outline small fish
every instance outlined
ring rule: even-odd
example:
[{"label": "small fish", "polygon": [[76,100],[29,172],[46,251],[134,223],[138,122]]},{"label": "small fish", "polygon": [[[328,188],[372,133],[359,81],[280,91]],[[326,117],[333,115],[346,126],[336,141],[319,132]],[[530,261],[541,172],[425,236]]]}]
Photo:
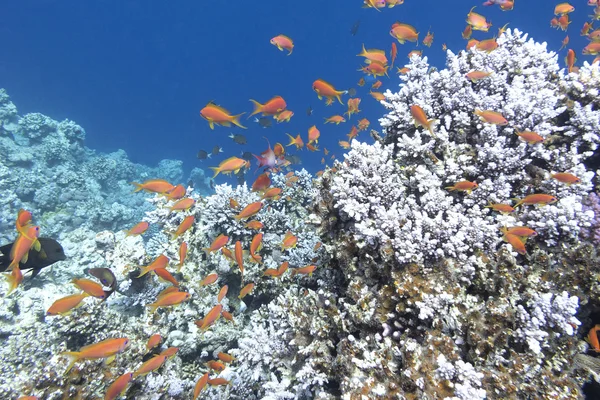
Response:
[{"label": "small fish", "polygon": [[353,36],[355,36],[357,33],[359,29],[360,25],[360,20],[356,20],[350,29],[350,34]]},{"label": "small fish", "polygon": [[242,145],[243,145],[247,144],[247,140],[245,136],[240,134],[236,134],[230,133],[230,134],[228,137],[232,139],[235,143]]},{"label": "small fish", "polygon": [[324,96],[326,99],[326,105],[330,105],[333,103],[334,99],[338,100],[340,104],[344,104],[341,99],[341,95],[347,94],[347,91],[339,91],[335,89],[332,85],[322,79],[318,79],[313,82],[312,88],[317,94],[320,101]]},{"label": "small fish", "polygon": [[259,175],[252,185],[251,190],[254,192],[261,192],[267,189],[271,184],[271,180],[268,173],[261,173],[263,174]]},{"label": "small fish", "polygon": [[65,375],[72,368],[77,361],[85,359],[92,359],[109,358],[125,350],[129,343],[128,338],[110,338],[112,339],[107,339],[100,342],[88,345],[83,347],[77,352],[63,352],[61,355],[67,356],[71,361],[66,370]]},{"label": "small fish", "polygon": [[149,339],[146,345],[146,352],[148,352],[160,344],[162,340],[162,336],[159,334],[153,334]]},{"label": "small fish", "polygon": [[126,372],[114,381],[108,388],[105,394],[104,400],[115,400],[123,396],[133,378],[133,372]]},{"label": "small fish", "polygon": [[562,39],[561,47],[558,49],[560,50],[564,49],[567,45],[569,42],[569,37],[567,34],[563,40]]},{"label": "small fish", "polygon": [[491,75],[492,73],[493,72],[477,71],[471,71],[465,75],[465,77],[473,82],[475,82],[485,78]]},{"label": "small fish", "polygon": [[133,236],[140,235],[144,233],[145,233],[149,226],[149,222],[143,221],[137,224],[128,231],[126,236]]},{"label": "small fish", "polygon": [[173,275],[165,268],[158,268],[153,271],[161,280],[170,283],[176,287],[178,287],[179,283]]},{"label": "small fish", "polygon": [[241,128],[246,129],[247,128],[239,123],[239,119],[243,113],[236,115],[232,115],[225,109],[213,103],[208,103],[204,108],[200,110],[200,116],[208,121],[210,129],[214,129],[215,124],[229,127],[232,123],[237,126]]},{"label": "small fish", "polygon": [[186,211],[190,209],[195,203],[195,200],[191,198],[183,198],[172,205],[169,209],[170,212],[177,211]]},{"label": "small fish", "polygon": [[431,47],[434,38],[434,34],[429,31],[428,31],[425,37],[422,42],[422,44],[428,47]]},{"label": "small fish", "polygon": [[212,253],[217,251],[227,244],[229,240],[229,237],[223,234],[219,234],[214,240],[209,248],[204,248],[203,250],[208,254]]},{"label": "small fish", "polygon": [[194,388],[193,396],[193,400],[197,400],[200,394],[205,387],[209,379],[209,372],[207,372],[199,378]]},{"label": "small fish", "polygon": [[133,373],[133,377],[135,378],[139,376],[143,376],[151,372],[158,370],[164,364],[168,357],[159,355],[152,358],[145,362]]},{"label": "small fish", "polygon": [[472,27],[473,30],[485,31],[486,33],[492,25],[490,22],[487,22],[485,17],[472,11],[477,7],[473,6],[467,16],[466,22]]},{"label": "small fish", "polygon": [[409,107],[413,118],[415,126],[420,126],[427,129],[433,138],[437,138],[432,129],[433,123],[437,120],[433,119],[427,119],[427,116],[422,108],[418,105],[413,105]]},{"label": "small fish", "polygon": [[186,189],[183,185],[179,184],[165,194],[168,200],[178,200],[184,197],[186,193]]},{"label": "small fish", "polygon": [[152,315],[158,308],[163,307],[167,307],[177,305],[187,300],[191,297],[190,293],[184,292],[174,291],[164,295],[157,298],[155,302],[147,305],[150,309]]},{"label": "small fish", "polygon": [[238,215],[237,215],[233,217],[237,220],[245,219],[251,217],[255,215],[261,210],[263,206],[262,202],[258,201],[259,202],[254,202],[247,205]]},{"label": "small fish", "polygon": [[315,265],[311,265],[307,266],[304,266],[306,267],[292,269],[291,275],[292,277],[296,275],[296,274],[307,275],[311,277],[313,272],[315,271],[316,267]]},{"label": "small fish", "polygon": [[282,34],[279,35],[274,37],[270,40],[271,44],[275,46],[281,51],[285,50],[284,49],[288,51],[288,56],[291,55],[294,47],[294,44],[292,39]]},{"label": "small fish", "polygon": [[99,279],[103,286],[110,287],[113,292],[116,288],[117,282],[115,275],[109,268],[92,268],[87,270],[87,273]]},{"label": "small fish", "polygon": [[75,294],[63,297],[55,301],[46,312],[46,315],[65,315],[71,312],[74,308],[78,307],[83,300],[84,299],[89,296],[86,292],[83,293]]},{"label": "small fish", "polygon": [[223,352],[219,352],[217,356],[219,359],[220,360],[225,363],[230,363],[236,360],[235,359],[233,356]]},{"label": "small fish", "polygon": [[249,252],[252,259],[253,260],[258,263],[262,263],[262,257],[255,252],[260,251],[260,250],[262,246],[262,242],[263,234],[261,233],[257,233],[259,234],[254,235],[250,245],[250,250]]},{"label": "small fish", "polygon": [[[282,192],[281,188],[274,187],[276,188],[271,188],[266,190],[261,198],[261,200],[270,199],[278,199]],[[257,229],[259,229],[263,227],[261,223],[261,227]]]},{"label": "small fish", "polygon": [[495,38],[492,38],[488,39],[482,40],[477,43],[475,47],[479,50],[484,51],[489,53],[497,48],[498,48],[498,44]]},{"label": "small fish", "polygon": [[263,116],[272,116],[278,114],[286,109],[287,105],[283,97],[279,96],[275,96],[263,104],[262,104],[255,100],[250,99],[254,106],[254,110],[250,115],[250,117],[257,114],[262,113]]},{"label": "small fish", "polygon": [[570,173],[555,173],[550,175],[552,176],[551,177],[562,183],[566,183],[569,187],[571,184],[577,184],[581,183],[581,179],[574,175]]},{"label": "small fish", "polygon": [[218,274],[216,273],[212,273],[208,275],[200,282],[201,287],[202,286],[206,286],[212,284],[216,282],[218,278]]},{"label": "small fish", "polygon": [[270,276],[274,278],[278,278],[282,276],[288,269],[289,267],[289,262],[286,261],[281,264],[279,268],[275,269],[271,268],[267,269],[264,273],[263,276]]},{"label": "small fish", "polygon": [[178,253],[179,255],[178,272],[180,271],[185,261],[187,255],[188,247],[187,243],[184,240],[180,245]]},{"label": "small fish", "polygon": [[224,285],[220,290],[217,298],[217,302],[219,303],[226,297],[228,290],[228,285]]},{"label": "small fish", "polygon": [[223,152],[222,148],[220,146],[216,145],[217,146],[214,146],[211,152],[211,154],[215,156]]},{"label": "small fish", "polygon": [[392,68],[397,57],[397,55],[398,49],[397,51],[397,46],[394,41],[393,43],[392,41],[390,52],[390,54]]},{"label": "small fish", "polygon": [[463,31],[462,34],[462,38],[466,40],[469,40],[471,37],[472,33],[472,29],[471,25],[467,25]]},{"label": "small fish", "polygon": [[235,242],[234,251],[235,259],[237,263],[242,277],[242,282],[243,280],[244,268],[243,256],[243,252],[241,243],[239,240]]},{"label": "small fish", "polygon": [[198,327],[203,331],[207,330],[211,326],[220,318],[221,312],[223,307],[221,304],[217,304],[217,305],[213,307],[203,319],[195,322]]},{"label": "small fish", "polygon": [[519,137],[522,140],[526,142],[531,145],[532,145],[543,142],[544,138],[535,132],[527,131],[521,131],[515,130],[515,132]]},{"label": "small fish", "polygon": [[343,122],[346,122],[346,120],[343,116],[339,115],[334,115],[328,118],[325,118],[325,123],[334,123],[337,125],[338,125]]},{"label": "small fish", "polygon": [[238,297],[240,299],[244,298],[247,295],[254,289],[254,283],[249,283],[243,287],[240,291],[240,293]]},{"label": "small fish", "polygon": [[460,191],[465,192],[469,194],[475,189],[479,186],[476,182],[472,182],[467,180],[463,180],[456,183],[452,186],[449,186],[444,189],[446,189],[450,191]]},{"label": "small fish", "polygon": [[573,72],[574,68],[574,65],[577,59],[576,60],[575,52],[571,49],[569,49],[566,57],[565,58],[565,62],[567,66],[568,70],[569,73]]},{"label": "small fish", "polygon": [[169,262],[169,258],[163,254],[160,254],[152,263],[147,266],[144,266],[140,267],[141,272],[138,276],[138,278],[142,277],[143,276],[149,272],[153,271],[156,269],[162,269],[166,268]]},{"label": "small fish", "polygon": [[212,386],[220,386],[229,385],[231,384],[230,381],[229,381],[224,378],[213,378],[215,379],[210,379],[208,380],[208,384]]},{"label": "small fish", "polygon": [[232,171],[237,174],[239,170],[245,167],[248,168],[249,164],[247,161],[234,156],[221,162],[218,167],[210,167],[215,173],[213,179],[221,173],[226,174],[231,174]]},{"label": "small fish", "polygon": [[294,114],[294,112],[290,110],[284,110],[273,117],[277,122],[278,123],[285,122],[289,122],[292,117]]},{"label": "small fish", "polygon": [[492,210],[497,211],[503,214],[508,214],[514,212],[515,210],[513,207],[507,204],[497,203],[491,203],[491,202],[484,208],[491,208]]},{"label": "small fish", "polygon": [[501,126],[508,125],[508,121],[505,119],[501,113],[489,110],[483,110],[475,109],[474,114],[480,117],[483,122],[495,125],[499,125]]},{"label": "small fish", "polygon": [[133,193],[143,190],[147,192],[165,194],[174,189],[174,185],[173,185],[165,180],[159,179],[154,179],[152,180],[148,180],[143,183],[131,182],[132,185],[137,186]]},{"label": "small fish", "polygon": [[20,233],[10,249],[9,256],[10,262],[7,269],[10,270],[15,267],[19,267],[20,263],[26,264],[29,257],[30,250],[35,250],[31,253],[41,252],[41,244],[38,239],[39,233],[39,226],[33,226],[29,225],[27,229]]},{"label": "small fish", "polygon": [[419,34],[414,27],[408,24],[396,22],[392,26],[390,31],[390,35],[396,39],[397,39],[400,44],[404,44],[406,41],[417,42]]},{"label": "small fish", "polygon": [[525,244],[521,239],[520,237],[512,234],[506,234],[503,236],[503,240],[510,244],[514,250],[518,253],[523,255],[527,253],[526,252]]},{"label": "small fish", "polygon": [[162,356],[166,356],[167,358],[168,359],[173,358],[177,353],[179,349],[178,347],[169,347],[161,352],[159,355]]},{"label": "small fish", "polygon": [[206,160],[206,159],[211,157],[211,154],[204,150],[199,150],[197,154],[197,158],[201,160]]},{"label": "small fish", "polygon": [[254,156],[253,155],[251,152],[242,152],[241,155],[243,160],[245,160],[249,162],[252,161]]},{"label": "small fish", "polygon": [[546,194],[533,194],[529,195],[522,199],[516,198],[512,200],[518,201],[517,202],[514,207],[516,208],[521,205],[541,205],[543,206],[548,204],[552,204],[558,201],[556,197]]},{"label": "small fish", "polygon": [[217,372],[222,372],[226,367],[222,362],[214,360],[210,360],[205,364],[208,368],[213,370]]},{"label": "small fish", "polygon": [[510,234],[521,237],[529,237],[538,235],[536,231],[530,228],[523,226],[515,226],[510,228],[506,227],[501,227],[500,230],[505,234]]},{"label": "small fish", "polygon": [[572,12],[576,9],[573,6],[566,2],[565,3],[561,3],[555,6],[554,13],[554,15],[559,16],[561,16]]},{"label": "small fish", "polygon": [[296,147],[296,149],[301,149],[303,146],[304,148],[304,143],[299,133],[295,138],[291,135],[287,133],[286,134],[290,139],[290,143],[286,146],[290,146],[295,145]]},{"label": "small fish", "polygon": [[283,241],[282,242],[281,249],[282,251],[288,249],[296,247],[297,241],[297,237],[294,235],[289,231],[285,234]]},{"label": "small fish", "polygon": [[255,220],[248,222],[245,226],[246,228],[254,230],[258,230],[264,228],[264,225],[260,221]]},{"label": "small fish", "polygon": [[106,296],[102,286],[96,282],[85,278],[73,278],[72,283],[78,288],[89,295],[97,298],[104,299]]}]

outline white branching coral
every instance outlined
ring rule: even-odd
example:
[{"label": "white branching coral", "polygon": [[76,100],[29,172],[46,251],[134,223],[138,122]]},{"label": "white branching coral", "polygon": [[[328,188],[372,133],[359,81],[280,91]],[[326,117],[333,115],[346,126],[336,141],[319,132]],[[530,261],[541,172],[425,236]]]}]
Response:
[{"label": "white branching coral", "polygon": [[[339,172],[334,178],[332,190],[337,207],[358,241],[377,249],[392,247],[398,262],[422,262],[451,257],[471,265],[469,256],[476,252],[494,250],[502,239],[497,228],[508,225],[527,225],[538,231],[538,243],[550,246],[560,241],[576,239],[581,228],[589,225],[592,216],[581,208],[582,199],[592,188],[593,172],[587,170],[583,163],[600,140],[597,129],[600,119],[600,111],[588,104],[569,105],[566,91],[571,90],[589,98],[594,91],[585,85],[596,82],[598,66],[585,66],[581,72],[582,82],[572,77],[566,78],[560,70],[554,53],[515,30],[498,38],[499,48],[490,53],[473,50],[456,55],[448,51],[447,68],[439,72],[429,68],[425,58],[413,57],[398,93],[387,92],[384,104],[390,112],[379,121],[387,132],[382,144],[367,145],[355,142],[344,163],[337,164]],[[519,214],[500,216],[485,207],[489,202],[509,204],[514,199],[534,193],[548,193],[557,197],[559,202],[543,207],[524,206]],[[410,107],[415,104],[421,106],[429,118],[436,118],[435,139],[427,130],[415,129]],[[487,124],[473,113],[477,110],[499,111],[509,122],[506,126]],[[568,186],[554,180],[551,173],[569,172],[581,178],[581,184]],[[446,189],[463,180],[473,181],[480,185],[471,193],[452,192]],[[535,131],[546,140],[532,146],[518,137],[519,131]],[[466,73],[478,70],[492,72],[488,78],[473,83],[465,77]]]}]

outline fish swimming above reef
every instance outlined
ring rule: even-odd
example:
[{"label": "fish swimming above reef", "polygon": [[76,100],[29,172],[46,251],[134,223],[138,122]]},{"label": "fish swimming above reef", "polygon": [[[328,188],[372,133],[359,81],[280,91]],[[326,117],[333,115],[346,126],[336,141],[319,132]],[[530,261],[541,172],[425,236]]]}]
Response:
[{"label": "fish swimming above reef", "polygon": [[[66,256],[62,247],[56,240],[44,237],[39,237],[38,239],[41,245],[40,251],[30,250],[27,262],[23,263],[19,266],[21,270],[32,269],[32,278],[38,275],[42,269],[51,265],[56,262],[65,260]],[[13,243],[11,243],[0,247],[0,272],[5,272],[10,263],[10,253]]]},{"label": "fish swimming above reef", "polygon": [[268,128],[272,127],[272,121],[270,118],[266,117],[262,117],[258,118],[255,118],[254,121],[259,124],[262,128]]},{"label": "fish swimming above reef", "polygon": [[234,142],[238,144],[245,145],[247,142],[247,140],[245,136],[244,135],[236,134],[231,133],[229,136]]},{"label": "fish swimming above reef", "polygon": [[197,154],[197,158],[201,160],[206,160],[206,159],[211,157],[213,155],[204,150],[199,150]]}]

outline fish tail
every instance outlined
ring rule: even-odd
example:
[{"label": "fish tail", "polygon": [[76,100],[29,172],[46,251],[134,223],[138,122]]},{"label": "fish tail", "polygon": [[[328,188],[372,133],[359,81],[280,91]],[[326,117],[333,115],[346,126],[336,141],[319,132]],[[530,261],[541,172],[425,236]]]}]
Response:
[{"label": "fish tail", "polygon": [[220,171],[219,167],[210,167],[214,172],[215,170],[215,173],[212,179],[216,178],[216,176],[218,176],[221,171]]},{"label": "fish tail", "polygon": [[131,184],[136,186],[136,190],[135,188],[134,193],[143,190],[142,184],[135,182],[131,182]]},{"label": "fish tail", "polygon": [[[253,103],[254,108],[253,112],[247,117],[249,118],[261,112],[262,112],[264,105],[255,100],[251,99],[248,100]],[[282,50],[281,47],[280,50]]]},{"label": "fish tail", "polygon": [[74,365],[81,357],[81,352],[64,352],[60,354],[63,355],[69,358],[70,362],[64,374],[66,374],[71,370]]},{"label": "fish tail", "polygon": [[247,127],[243,126],[239,121],[240,117],[245,113],[241,113],[241,114],[236,115],[232,117],[232,121],[231,122],[235,125],[243,129],[247,129]]},{"label": "fish tail", "polygon": [[141,271],[137,278],[139,278],[143,276],[149,272],[150,272],[150,268],[148,267],[140,267],[141,269]]}]

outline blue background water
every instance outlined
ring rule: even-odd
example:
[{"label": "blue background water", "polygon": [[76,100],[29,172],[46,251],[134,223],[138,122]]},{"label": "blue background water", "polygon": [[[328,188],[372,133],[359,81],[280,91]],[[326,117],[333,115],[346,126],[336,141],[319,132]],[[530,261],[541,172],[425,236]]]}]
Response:
[{"label": "blue background water", "polygon": [[[548,41],[550,49],[558,50],[566,33],[550,28],[555,2],[537,0],[517,1],[515,10],[503,13],[497,6],[483,7],[480,1],[407,0],[405,4],[380,11],[361,8],[362,0],[248,1],[101,1],[32,1],[6,2],[0,7],[3,22],[0,28],[0,86],[7,89],[21,113],[40,112],[58,120],[69,117],[87,130],[86,146],[107,152],[123,148],[134,162],[153,164],[164,158],[183,159],[185,168],[216,166],[220,160],[243,151],[258,153],[266,149],[265,135],[273,142],[289,143],[285,132],[306,137],[307,129],[315,123],[321,131],[320,148],[326,147],[339,156],[343,151],[337,144],[350,130],[351,124],[323,125],[325,117],[344,112],[347,108],[337,103],[329,108],[318,100],[310,85],[317,78],[326,79],[339,89],[357,88],[363,112],[351,122],[366,116],[376,130],[384,108],[367,94],[369,87],[358,88],[362,58],[356,57],[363,43],[369,48],[389,49],[393,40],[389,34],[391,24],[398,21],[415,25],[421,41],[430,27],[435,36],[432,48],[418,45],[434,66],[443,67],[445,57],[440,45],[444,42],[455,52],[465,47],[466,41],[461,38],[467,12],[473,5],[494,24],[489,32],[474,32],[473,38],[488,39],[505,23],[525,31],[538,41]],[[295,114],[290,123],[275,124],[266,130],[244,116],[241,122],[250,129],[217,127],[212,132],[198,111],[212,99],[233,113],[252,112],[251,98],[264,102],[274,95],[282,95]],[[580,1],[571,3],[576,7],[568,33],[571,41],[568,47],[580,51],[587,42],[578,33],[593,9]],[[281,33],[293,38],[296,47],[289,58],[269,43],[270,38]],[[311,153],[305,150],[300,153],[305,167],[314,173],[321,168],[322,152]],[[201,162],[195,156],[199,149],[209,150],[215,145],[224,146],[224,153],[215,159]],[[409,61],[406,56],[415,44],[398,45],[397,67]],[[391,71],[389,79],[384,77],[382,89],[397,90],[399,78]],[[249,145],[239,146],[226,136],[231,132],[247,135]],[[351,27],[359,19],[361,24],[355,37],[350,34]],[[309,118],[305,111],[310,105],[315,112]],[[566,53],[565,49],[559,53],[561,66]],[[592,60],[592,56],[579,56],[579,65],[583,59]],[[370,140],[366,131],[358,139]]]}]

